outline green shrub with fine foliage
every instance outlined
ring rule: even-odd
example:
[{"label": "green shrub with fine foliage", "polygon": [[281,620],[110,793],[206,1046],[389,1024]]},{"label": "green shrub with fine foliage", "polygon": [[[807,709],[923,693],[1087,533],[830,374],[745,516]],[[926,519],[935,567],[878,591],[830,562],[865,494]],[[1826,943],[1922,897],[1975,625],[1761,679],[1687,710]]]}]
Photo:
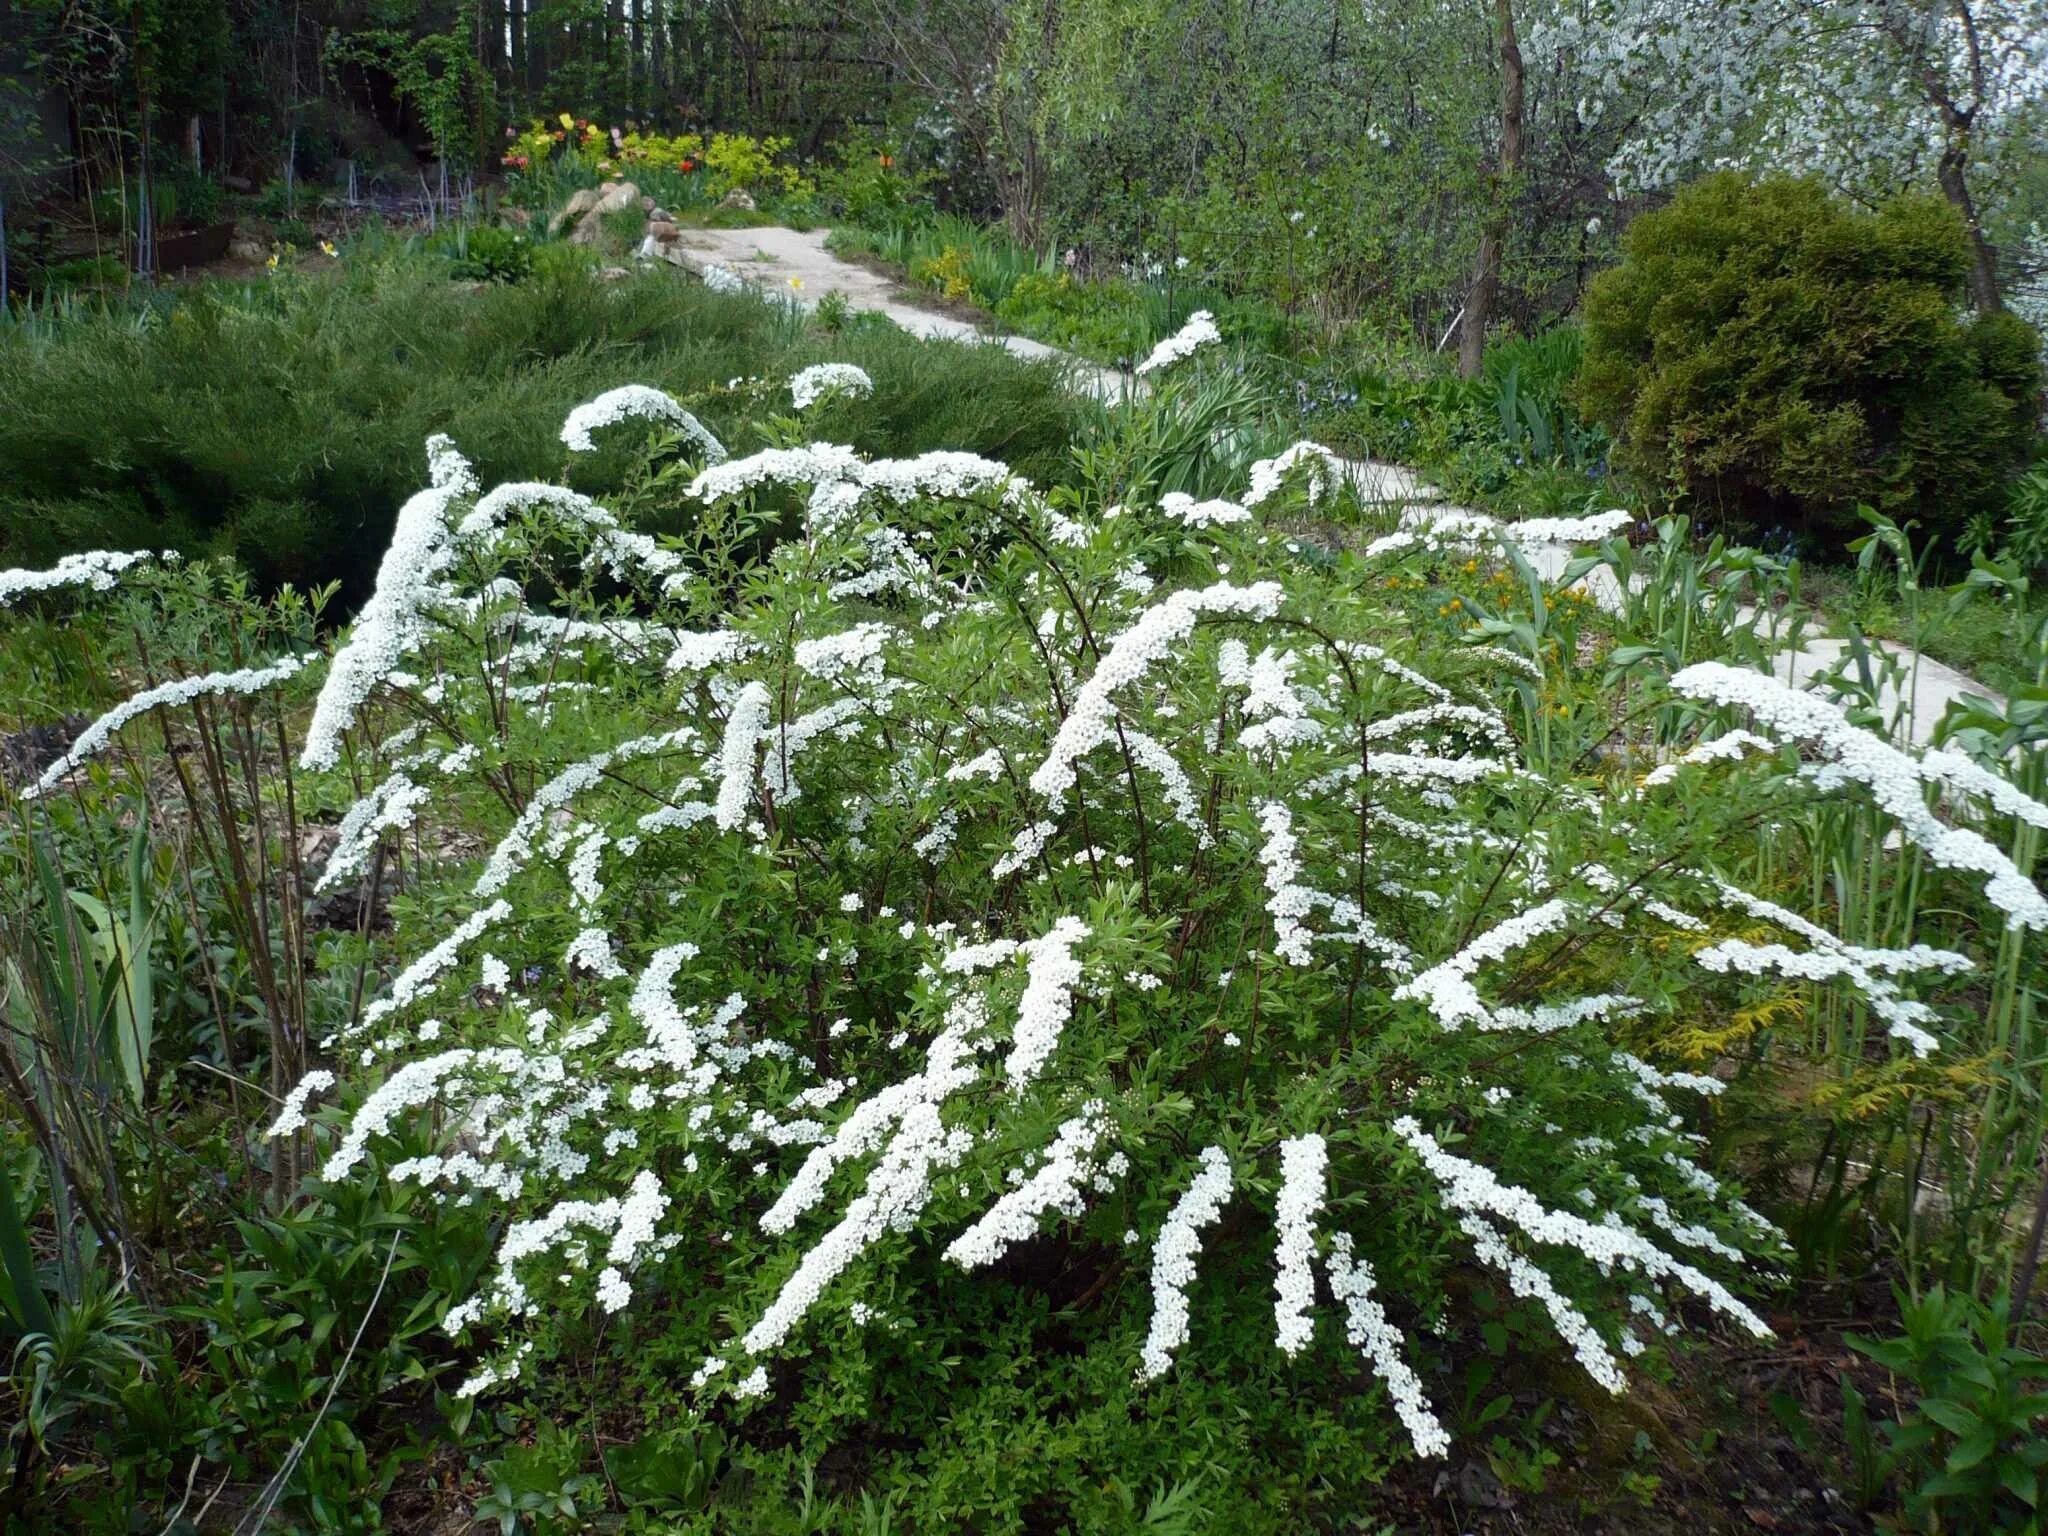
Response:
[{"label": "green shrub with fine foliage", "polygon": [[454,435],[493,478],[546,478],[560,452],[554,435],[566,410],[626,373],[671,391],[720,432],[790,403],[781,381],[804,364],[830,356],[859,364],[883,386],[873,399],[835,402],[823,430],[911,454],[940,446],[969,448],[1048,477],[1064,464],[1078,409],[1050,366],[1025,363],[994,347],[952,347],[944,378],[930,368],[931,347],[888,326],[858,327],[835,339],[818,334],[785,304],[714,294],[683,280],[604,281],[584,268],[538,269],[528,281],[473,290],[448,282],[445,265],[406,256],[349,265],[334,278],[289,274],[259,284],[207,284],[164,297],[148,311],[93,310],[47,334],[25,328],[0,342],[0,564],[39,565],[84,548],[161,548],[238,557],[265,586],[343,581],[346,602],[364,596],[426,433]]},{"label": "green shrub with fine foliage", "polygon": [[1629,227],[1622,264],[1595,280],[1585,304],[1586,346],[1579,386],[1584,407],[1613,431],[1623,464],[1745,524],[1829,535],[1854,525],[1859,502],[1948,535],[1997,497],[2005,479],[2025,454],[2040,382],[2035,333],[2010,313],[1960,313],[1968,257],[1965,231],[1954,210],[1932,197],[1899,198],[1870,213],[1833,200],[1817,182],[1786,177],[1753,182],[1730,172],[1705,178]]}]

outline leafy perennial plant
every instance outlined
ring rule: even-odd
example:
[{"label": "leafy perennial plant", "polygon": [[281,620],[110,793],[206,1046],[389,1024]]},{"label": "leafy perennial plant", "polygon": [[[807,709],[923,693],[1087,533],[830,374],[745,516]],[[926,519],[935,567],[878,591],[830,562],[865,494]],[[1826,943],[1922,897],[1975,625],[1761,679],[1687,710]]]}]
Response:
[{"label": "leafy perennial plant", "polygon": [[[1607,750],[1539,770],[1497,702],[1543,677],[1529,656],[1415,628],[1386,594],[1436,539],[1390,538],[1332,565],[1276,530],[1311,500],[1344,496],[1342,463],[1310,444],[1257,467],[1243,503],[1031,484],[966,453],[878,462],[772,422],[767,449],[735,459],[673,400],[636,386],[578,408],[562,437],[579,454],[645,435],[653,464],[613,512],[560,485],[481,486],[448,441],[430,443],[431,485],[404,509],[373,599],[328,668],[302,758],[359,786],[325,879],[352,883],[424,821],[484,830],[488,856],[420,910],[445,914],[386,990],[337,1029],[272,1134],[329,1133],[324,1178],[381,1177],[503,1214],[494,1264],[445,1325],[480,1350],[471,1395],[529,1371],[570,1320],[667,1307],[693,1332],[698,1403],[801,1394],[808,1343],[825,1333],[937,1326],[919,1310],[949,1273],[1030,1288],[1048,1244],[1080,1270],[1143,1391],[1214,1358],[1202,1337],[1270,1338],[1274,1373],[1335,1350],[1380,1381],[1417,1454],[1443,1455],[1450,1432],[1426,1382],[1454,1315],[1452,1270],[1472,1267],[1537,1310],[1602,1388],[1685,1313],[1768,1331],[1727,1282],[1777,1234],[1697,1159],[1697,1105],[1724,1085],[1631,1054],[1658,1015],[1717,1007],[1749,974],[1792,973],[1860,994],[1911,1052],[1935,1049],[1938,1017],[1909,987],[1968,963],[1941,950],[1861,950],[1725,878],[1777,797],[1872,794],[1936,860],[1983,879],[2012,924],[2043,925],[2041,894],[1988,841],[1939,824],[1923,785],[2007,804],[2014,791],[1964,764],[1908,758],[1761,674],[1694,667],[1673,692],[1750,709],[1757,733],[1715,737],[1645,776]],[[628,526],[645,514],[686,530],[661,544]],[[1502,529],[1476,524],[1445,535],[1497,548]],[[867,381],[814,373],[797,397]]]}]

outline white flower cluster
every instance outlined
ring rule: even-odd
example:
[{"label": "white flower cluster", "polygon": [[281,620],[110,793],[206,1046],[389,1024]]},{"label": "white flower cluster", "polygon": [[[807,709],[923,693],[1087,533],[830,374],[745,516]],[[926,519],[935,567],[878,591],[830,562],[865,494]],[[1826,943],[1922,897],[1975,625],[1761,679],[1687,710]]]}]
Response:
[{"label": "white flower cluster", "polygon": [[750,291],[747,282],[730,268],[720,264],[709,264],[702,270],[702,280],[705,287],[713,292],[726,295],[744,295]]},{"label": "white flower cluster", "polygon": [[1309,1134],[1281,1142],[1281,1185],[1275,1205],[1276,1248],[1275,1315],[1277,1348],[1291,1357],[1298,1354],[1312,1338],[1313,1322],[1310,1312],[1315,1300],[1314,1270],[1316,1218],[1324,1203],[1328,1148],[1320,1135]]},{"label": "white flower cluster", "polygon": [[1546,1274],[1511,1249],[1489,1218],[1500,1219],[1536,1242],[1573,1248],[1605,1272],[1616,1267],[1685,1286],[1715,1310],[1763,1339],[1772,1336],[1767,1324],[1716,1280],[1666,1253],[1614,1216],[1596,1224],[1569,1213],[1549,1210],[1527,1191],[1501,1182],[1489,1169],[1447,1152],[1413,1117],[1402,1116],[1391,1127],[1419,1157],[1449,1206],[1461,1213],[1461,1224],[1482,1259],[1506,1274],[1515,1293],[1542,1301],[1560,1332],[1590,1375],[1614,1392],[1625,1390],[1625,1379],[1596,1328],[1559,1292]]},{"label": "white flower cluster", "polygon": [[339,827],[336,844],[313,886],[316,893],[328,891],[363,874],[383,832],[402,829],[413,826],[420,809],[432,799],[431,788],[413,781],[404,771],[396,771],[350,807]]},{"label": "white flower cluster", "polygon": [[1076,917],[1063,916],[1044,934],[1017,947],[1028,956],[1025,989],[1020,1001],[1011,1050],[1004,1067],[1013,1093],[1021,1093],[1041,1072],[1053,1054],[1073,1009],[1073,993],[1082,976],[1082,964],[1073,956],[1073,949],[1089,936],[1089,927]]},{"label": "white flower cluster", "polygon": [[1169,367],[1206,346],[1220,342],[1221,336],[1211,311],[1201,310],[1193,313],[1179,331],[1157,343],[1148,356],[1136,366],[1135,373],[1140,376]]},{"label": "white flower cluster", "polygon": [[1413,977],[1393,992],[1395,1001],[1423,1001],[1444,1029],[1457,1029],[1469,1023],[1483,1029],[1503,1027],[1480,997],[1472,979],[1482,964],[1501,959],[1535,940],[1564,927],[1570,912],[1563,899],[1554,899],[1520,913],[1480,935],[1459,952]]},{"label": "white flower cluster", "polygon": [[1247,523],[1254,515],[1245,507],[1229,500],[1220,498],[1198,501],[1186,492],[1170,491],[1160,498],[1159,509],[1162,514],[1176,522],[1196,529]]},{"label": "white flower cluster", "polygon": [[873,382],[869,375],[856,365],[841,363],[824,363],[805,367],[790,379],[790,389],[795,410],[803,411],[822,398],[834,392],[856,397],[872,396]]},{"label": "white flower cluster", "polygon": [[560,432],[561,441],[573,452],[591,452],[596,450],[595,432],[627,420],[644,419],[666,422],[692,441],[710,463],[726,459],[726,449],[693,414],[663,391],[644,385],[631,384],[612,389],[572,409]]},{"label": "white flower cluster", "polygon": [[1047,799],[1058,799],[1076,784],[1078,762],[1113,737],[1117,713],[1113,695],[1137,681],[1186,641],[1202,614],[1270,618],[1278,609],[1283,591],[1277,582],[1261,582],[1245,588],[1221,582],[1206,588],[1178,591],[1144,611],[1137,622],[1115,638],[1077,694],[1048,754],[1029,779],[1033,791]]},{"label": "white flower cluster", "polygon": [[1724,883],[1719,887],[1723,900],[1808,941],[1813,947],[1802,952],[1781,944],[1758,945],[1732,938],[1696,951],[1693,958],[1702,968],[1715,973],[1776,974],[1814,982],[1844,980],[1857,988],[1892,1036],[1906,1043],[1919,1058],[1931,1055],[1939,1045],[1926,1026],[1938,1022],[1932,1007],[1902,995],[1898,978],[1913,972],[1933,971],[1950,976],[1971,969],[1971,961],[1960,953],[1917,944],[1905,949],[1888,950],[1854,946],[1785,908]]},{"label": "white flower cluster", "polygon": [[335,1073],[324,1069],[315,1069],[307,1072],[297,1085],[289,1091],[282,1102],[279,1114],[265,1134],[271,1138],[294,1134],[307,1124],[306,1107],[311,1097],[332,1087],[336,1080]]},{"label": "white flower cluster", "polygon": [[1752,750],[1768,754],[1776,752],[1776,744],[1751,732],[1738,729],[1699,743],[1668,762],[1661,764],[1647,773],[1642,781],[1644,788],[1659,787],[1675,781],[1683,767],[1716,762],[1736,761]]},{"label": "white flower cluster", "polygon": [[1307,466],[1304,478],[1310,506],[1318,506],[1349,482],[1351,471],[1345,461],[1324,446],[1304,439],[1292,445],[1274,458],[1255,462],[1249,472],[1250,486],[1241,503],[1248,508],[1256,508],[1276,494],[1298,466]]},{"label": "white flower cluster", "polygon": [[744,822],[752,805],[756,762],[770,722],[772,700],[765,685],[757,680],[746,683],[730,706],[718,761],[720,784],[716,807],[716,821],[721,830],[734,831]]},{"label": "white flower cluster", "polygon": [[269,665],[178,679],[154,686],[128,698],[92,722],[74,740],[66,752],[46,767],[36,781],[21,791],[22,799],[35,799],[51,790],[80,764],[103,749],[120,728],[155,709],[186,705],[199,697],[256,694],[297,674],[311,657],[289,656]]},{"label": "white flower cluster", "polygon": [[[1938,754],[1932,764],[1916,759],[1849,721],[1840,706],[1791,687],[1772,676],[1714,661],[1688,667],[1672,677],[1670,686],[1681,695],[1748,709],[1763,728],[1783,738],[1812,744],[1826,760],[1810,777],[1824,791],[1848,782],[1862,785],[1882,811],[1898,823],[1901,834],[1941,867],[1985,876],[1987,898],[2007,915],[2010,926],[2032,930],[2048,929],[2048,899],[2002,850],[1976,830],[1946,825],[1928,805],[1927,788],[1942,785],[1973,796],[1984,796],[1986,777],[1959,767],[1954,754]],[[2009,787],[1993,801],[2009,815],[2024,797]],[[2034,806],[2046,818],[2048,807]]]},{"label": "white flower cluster", "polygon": [[968,1271],[993,1263],[1013,1245],[1036,1234],[1041,1216],[1050,1209],[1075,1219],[1085,1210],[1083,1191],[1101,1170],[1093,1155],[1109,1128],[1105,1103],[1091,1099],[1060,1127],[1039,1168],[997,1202],[944,1250],[944,1258]]},{"label": "white flower cluster", "polygon": [[1201,1229],[1216,1222],[1232,1190],[1232,1172],[1228,1157],[1219,1147],[1209,1146],[1199,1153],[1200,1169],[1172,1208],[1154,1243],[1150,1265],[1154,1310],[1136,1376],[1140,1383],[1156,1379],[1170,1368],[1174,1353],[1191,1335],[1187,1289],[1195,1277],[1197,1258],[1201,1250]]},{"label": "white flower cluster", "polygon": [[457,502],[474,497],[480,489],[473,471],[446,436],[436,435],[426,443],[431,484],[401,507],[371,595],[358,615],[347,642],[332,657],[301,752],[300,767],[317,770],[333,767],[339,760],[342,737],[371,693],[394,673],[426,634],[425,606],[437,590],[437,576],[447,562],[450,540],[449,513]]},{"label": "white flower cluster", "polygon": [[1268,894],[1267,908],[1275,923],[1275,952],[1292,965],[1305,966],[1311,963],[1311,933],[1300,921],[1313,909],[1316,893],[1296,881],[1301,869],[1290,810],[1281,802],[1269,802],[1260,811],[1260,825],[1267,838],[1259,853]]},{"label": "white flower cluster", "polygon": [[1333,1294],[1346,1310],[1346,1340],[1363,1353],[1388,1390],[1397,1416],[1408,1431],[1417,1454],[1424,1457],[1443,1457],[1450,1448],[1450,1437],[1431,1407],[1421,1382],[1402,1351],[1401,1335],[1391,1324],[1373,1292],[1374,1274],[1369,1262],[1356,1258],[1350,1232],[1333,1231],[1327,1266]]},{"label": "white flower cluster", "polygon": [[1225,685],[1245,689],[1244,712],[1256,722],[1239,732],[1238,743],[1249,751],[1302,747],[1323,739],[1326,730],[1312,712],[1322,701],[1308,690],[1295,687],[1291,676],[1299,661],[1295,652],[1266,646],[1255,659],[1241,640],[1226,640],[1218,651],[1219,675]]},{"label": "white flower cluster", "polygon": [[90,551],[63,556],[52,568],[40,570],[19,568],[0,571],[0,607],[5,607],[24,594],[48,591],[69,586],[84,586],[99,592],[111,590],[117,583],[120,573],[135,565],[156,558],[149,552]]},{"label": "white flower cluster", "polygon": [[883,648],[895,632],[890,625],[874,622],[865,622],[837,633],[798,642],[794,649],[794,661],[802,671],[826,680],[836,680],[849,673],[855,673],[871,684],[880,681]]}]

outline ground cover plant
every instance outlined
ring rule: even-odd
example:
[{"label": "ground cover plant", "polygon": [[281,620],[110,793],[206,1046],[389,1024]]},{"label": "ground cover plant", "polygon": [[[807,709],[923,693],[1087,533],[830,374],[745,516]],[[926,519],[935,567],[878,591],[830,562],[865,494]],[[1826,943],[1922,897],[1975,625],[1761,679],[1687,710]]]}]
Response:
[{"label": "ground cover plant", "polygon": [[[35,751],[7,799],[21,893],[6,928],[21,1104],[60,1105],[8,1144],[13,1308],[38,1394],[16,1442],[17,1505],[108,1523],[222,1496],[237,1522],[348,1526],[395,1484],[518,1529],[622,1517],[647,1529],[1348,1529],[1395,1468],[1537,1433],[1469,1364],[1481,1342],[1594,1404],[1768,1328],[1772,1297],[1882,1225],[1963,1288],[2003,1279],[2034,1192],[2037,929],[2038,763],[2008,780],[1988,722],[1925,755],[1890,747],[1871,717],[1774,683],[1736,601],[1777,596],[1775,563],[1664,529],[1636,550],[1629,515],[1420,523],[1360,504],[1344,465],[1313,444],[1217,453],[1239,377],[1199,324],[1148,373],[1154,394],[1095,421],[1084,449],[1037,477],[978,452],[897,450],[891,391],[954,387],[972,356],[944,349],[906,378],[845,361],[772,375],[720,416],[643,383],[604,389],[552,421],[527,479],[487,479],[456,438],[435,435],[352,626],[328,638],[296,595],[260,600],[223,567],[100,554],[0,578],[0,601],[87,616],[138,697]],[[221,1273],[195,1286],[148,1257],[180,1219],[219,1231]],[[247,1213],[166,1168],[265,1169],[272,1211]],[[176,1103],[215,1129],[169,1146],[128,1124]],[[1556,541],[1583,551],[1564,582],[1544,582],[1523,552]],[[50,1284],[32,1256],[51,1229],[75,1233]],[[129,1299],[147,1285],[187,1297],[174,1324]],[[1916,1194],[1933,1174],[1969,1198],[1944,1216]],[[1816,1170],[1803,1208],[1779,1183],[1799,1155]],[[1625,596],[1611,614],[1572,582],[1593,574]],[[1909,1434],[1873,1500],[1932,1442]],[[221,1071],[270,1104],[209,1097]],[[2018,1495],[1970,1489],[2002,1521]],[[48,1229],[69,1200],[99,1219]],[[1788,1083],[1820,1111],[1787,1121]]]}]

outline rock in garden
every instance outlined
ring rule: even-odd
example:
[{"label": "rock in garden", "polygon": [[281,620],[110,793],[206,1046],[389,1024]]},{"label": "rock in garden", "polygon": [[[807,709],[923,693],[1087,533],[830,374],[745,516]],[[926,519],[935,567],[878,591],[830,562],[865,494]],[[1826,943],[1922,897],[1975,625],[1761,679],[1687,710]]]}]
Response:
[{"label": "rock in garden", "polygon": [[671,244],[680,239],[681,231],[675,223],[668,221],[651,221],[646,232],[659,244]]},{"label": "rock in garden", "polygon": [[558,233],[565,225],[586,215],[598,200],[599,190],[586,188],[576,191],[551,220],[549,226],[549,234]]},{"label": "rock in garden", "polygon": [[611,184],[599,190],[579,219],[569,238],[572,244],[593,245],[601,238],[603,220],[609,214],[625,211],[633,207],[639,196],[637,187],[629,182]]},{"label": "rock in garden", "polygon": [[757,206],[754,199],[742,188],[733,188],[718,205],[721,210],[756,211]]},{"label": "rock in garden", "polygon": [[240,237],[231,241],[228,250],[229,256],[239,261],[260,262],[266,259],[266,252],[261,242],[245,237]]}]

